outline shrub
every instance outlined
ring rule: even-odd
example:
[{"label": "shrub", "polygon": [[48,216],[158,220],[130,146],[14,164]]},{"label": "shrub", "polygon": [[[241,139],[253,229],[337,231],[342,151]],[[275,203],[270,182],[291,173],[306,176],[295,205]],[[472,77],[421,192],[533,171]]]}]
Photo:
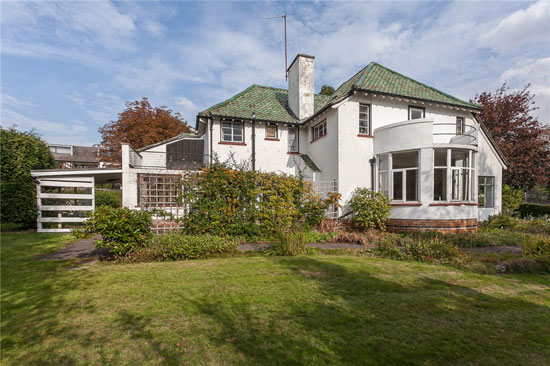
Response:
[{"label": "shrub", "polygon": [[377,228],[385,231],[385,222],[389,216],[390,210],[389,200],[387,196],[381,193],[375,192],[367,188],[357,188],[352,194],[352,196],[348,202],[349,209],[352,215],[352,220],[354,224],[360,228],[365,229]]},{"label": "shrub", "polygon": [[151,235],[151,216],[148,212],[123,208],[114,208],[106,206],[102,206],[91,212],[83,228],[74,231],[75,236],[80,237],[88,237],[94,234],[100,234],[102,238],[98,240],[96,244],[98,248],[108,248],[113,255],[122,256],[150,243]]},{"label": "shrub", "polygon": [[263,172],[230,169],[222,165],[216,164],[198,174],[191,172],[183,176],[180,200],[187,205],[189,212],[184,219],[186,234],[199,234],[208,233],[221,236],[274,237],[279,229],[287,230],[296,225],[308,228],[320,224],[324,216],[325,210],[332,201],[322,199],[316,195],[311,184],[290,176]]},{"label": "shrub", "polygon": [[519,216],[523,218],[527,218],[534,217],[535,218],[543,216],[550,216],[550,205],[533,204],[529,203],[524,203],[519,206],[518,210]]},{"label": "shrub", "polygon": [[550,258],[550,237],[547,236],[525,235],[522,241],[522,245],[524,257],[525,256],[542,257],[546,257]]},{"label": "shrub", "polygon": [[524,200],[524,191],[519,188],[515,188],[508,185],[504,185],[502,191],[502,212],[506,215],[511,215],[515,213]]},{"label": "shrub", "polygon": [[513,229],[517,224],[517,220],[509,215],[502,214],[498,215],[492,216],[486,221],[482,225],[482,229]]},{"label": "shrub", "polygon": [[504,268],[503,272],[516,273],[522,273],[539,274],[550,273],[550,258],[548,257],[536,258],[525,257],[521,258],[516,258],[505,260],[499,264]]},{"label": "shrub", "polygon": [[273,252],[268,252],[268,254],[272,254],[282,256],[290,256],[303,255],[307,253],[306,240],[306,236],[303,231],[295,230],[289,230],[285,231],[281,230],[277,234],[277,240],[274,245]]},{"label": "shrub", "polygon": [[0,192],[1,196],[0,209],[0,222],[5,223],[12,223],[21,224],[25,227],[33,227],[36,223],[37,212],[36,197],[36,187],[29,170],[54,168],[54,159],[45,142],[35,132],[21,132],[13,128],[9,129],[0,129]]},{"label": "shrub", "polygon": [[459,248],[450,243],[441,236],[435,236],[434,238],[427,240],[423,239],[413,240],[409,240],[405,242],[405,251],[408,258],[414,260],[422,262],[430,262],[435,261],[443,263],[460,263],[464,261],[466,257]]},{"label": "shrub", "polygon": [[213,255],[232,252],[238,247],[239,243],[236,239],[224,238],[216,236],[206,235],[202,235],[194,236],[186,235],[180,232],[174,232],[159,236],[154,244],[159,247],[162,259],[195,259],[202,258]]},{"label": "shrub", "polygon": [[394,239],[387,237],[389,238],[385,238],[378,240],[375,244],[374,251],[378,256],[394,259],[400,260],[405,258],[405,253],[400,249],[396,245]]},{"label": "shrub", "polygon": [[101,190],[95,189],[95,207],[107,206],[115,208],[121,207],[122,203],[122,192],[119,190]]}]

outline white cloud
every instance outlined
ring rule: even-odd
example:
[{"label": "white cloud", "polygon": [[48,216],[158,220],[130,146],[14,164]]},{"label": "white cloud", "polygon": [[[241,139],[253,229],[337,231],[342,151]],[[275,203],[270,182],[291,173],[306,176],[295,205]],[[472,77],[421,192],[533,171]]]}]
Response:
[{"label": "white cloud", "polygon": [[518,64],[502,73],[499,79],[502,82],[506,81],[513,89],[519,89],[530,83],[530,89],[535,95],[535,103],[539,109],[534,113],[539,119],[539,121],[546,124],[550,124],[550,56],[544,58],[523,60]]},{"label": "white cloud", "polygon": [[541,0],[526,9],[521,9],[500,20],[496,26],[480,37],[481,42],[500,52],[507,52],[516,50],[526,44],[532,44],[538,42],[548,42],[550,38],[550,2],[545,0]]}]

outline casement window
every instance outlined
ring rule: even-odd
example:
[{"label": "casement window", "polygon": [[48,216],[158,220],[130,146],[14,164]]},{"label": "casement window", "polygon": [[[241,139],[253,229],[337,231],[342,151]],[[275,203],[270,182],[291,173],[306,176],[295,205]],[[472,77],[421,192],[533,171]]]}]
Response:
[{"label": "casement window", "polygon": [[266,138],[269,139],[277,139],[278,137],[278,130],[277,125],[273,124],[267,124],[266,127]]},{"label": "casement window", "polygon": [[359,107],[359,134],[370,135],[371,135],[371,131],[370,110],[370,105],[366,104],[360,104]]},{"label": "casement window", "polygon": [[456,135],[461,135],[465,134],[465,119],[462,117],[456,117]]},{"label": "casement window", "polygon": [[495,176],[479,176],[478,179],[478,201],[479,207],[488,208],[494,208],[495,183]]},{"label": "casement window", "polygon": [[299,132],[298,127],[290,127],[292,126],[288,127],[288,152],[298,152],[299,150]]},{"label": "casement window", "polygon": [[327,125],[326,120],[323,120],[323,121],[316,125],[311,128],[312,134],[312,141],[314,141],[326,135],[327,133]]},{"label": "casement window", "polygon": [[420,107],[409,106],[409,110],[408,108],[409,114],[409,120],[425,118],[425,108],[421,107]]},{"label": "casement window", "polygon": [[243,122],[239,121],[230,121],[222,119],[221,127],[222,133],[222,141],[227,142],[244,142],[243,126]]},{"label": "casement window", "polygon": [[442,149],[434,149],[434,178],[433,201],[471,201],[473,196],[472,191],[472,185],[475,175],[475,153],[468,150]]},{"label": "casement window", "polygon": [[418,165],[418,151],[410,151],[408,152],[391,153],[378,156],[378,191],[388,195],[391,201],[406,201],[410,202],[418,201]]},{"label": "casement window", "polygon": [[51,145],[53,146],[49,146],[49,150],[53,153],[62,154],[72,155],[72,147],[70,146],[61,146]]}]

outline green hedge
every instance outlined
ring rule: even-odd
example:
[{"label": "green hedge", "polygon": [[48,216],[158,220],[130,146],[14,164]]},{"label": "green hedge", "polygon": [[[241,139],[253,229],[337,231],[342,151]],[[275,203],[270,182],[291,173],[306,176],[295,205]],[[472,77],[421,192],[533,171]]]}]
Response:
[{"label": "green hedge", "polygon": [[152,249],[156,254],[157,259],[165,260],[168,259],[174,260],[181,259],[195,259],[202,258],[218,254],[229,253],[235,250],[239,244],[238,240],[209,235],[185,235],[179,232],[174,232],[158,236]]},{"label": "green hedge", "polygon": [[107,206],[115,208],[121,207],[122,203],[122,191],[118,190],[99,190],[95,189],[95,207]]},{"label": "green hedge", "polygon": [[519,214],[522,218],[531,217],[539,217],[543,216],[548,215],[550,216],[550,205],[532,204],[528,203],[524,203],[519,206],[518,210]]}]

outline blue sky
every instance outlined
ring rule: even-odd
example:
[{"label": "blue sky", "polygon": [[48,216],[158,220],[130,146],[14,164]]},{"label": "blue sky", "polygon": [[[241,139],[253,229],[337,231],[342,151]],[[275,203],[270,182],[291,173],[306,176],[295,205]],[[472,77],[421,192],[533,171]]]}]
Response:
[{"label": "blue sky", "polygon": [[1,123],[3,127],[15,125],[24,130],[33,128],[49,141],[55,143],[92,144],[101,141],[97,129],[117,117],[126,102],[148,97],[154,106],[164,105],[182,114],[193,126],[197,112],[228,98],[252,84],[285,87],[282,20],[266,20],[265,17],[288,14],[289,62],[298,52],[315,55],[315,85],[317,92],[325,82],[336,87],[372,60],[468,101],[481,91],[493,91],[505,81],[513,88],[520,88],[530,82],[540,110],[535,113],[543,123],[550,123],[550,2],[202,2],[48,2],[23,2],[1,1]]}]

